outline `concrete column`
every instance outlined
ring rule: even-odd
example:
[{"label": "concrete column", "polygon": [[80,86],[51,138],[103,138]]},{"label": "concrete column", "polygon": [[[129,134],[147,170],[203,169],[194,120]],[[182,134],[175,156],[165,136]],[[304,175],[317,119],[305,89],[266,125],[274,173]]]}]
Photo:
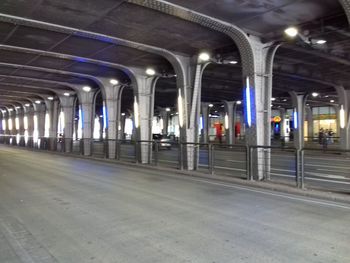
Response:
[{"label": "concrete column", "polygon": [[126,117],[125,113],[121,115],[120,126],[120,130],[118,134],[118,139],[120,140],[124,140],[125,138],[125,127]]},{"label": "concrete column", "polygon": [[[338,108],[337,116],[339,116],[338,120],[339,124],[340,132],[339,130],[340,140],[340,145],[341,149],[346,150],[350,150],[350,90],[344,90],[346,89],[342,86],[336,86],[335,88],[337,92],[338,96],[339,107]],[[344,123],[341,123],[341,111],[344,117],[343,122]]]},{"label": "concrete column", "polygon": [[[237,119],[237,115],[236,111],[237,109],[237,105],[236,101],[224,101],[225,109],[227,116],[227,120],[229,122],[224,124],[227,125],[227,135],[226,143],[229,144],[234,144],[236,143],[235,130],[235,124]],[[225,116],[225,120],[226,122],[226,118]]]},{"label": "concrete column", "polygon": [[[134,70],[135,78],[133,81],[134,91],[135,96],[134,101],[134,126],[136,134],[137,141],[152,141],[152,132],[151,132],[154,107],[154,93],[156,81],[158,80],[158,77],[151,77],[141,74],[143,73]],[[138,161],[144,164],[150,163],[152,159],[152,144],[148,142],[140,142],[138,145]]]},{"label": "concrete column", "polygon": [[168,128],[169,116],[169,112],[166,111],[166,108],[161,108],[160,111],[161,118],[163,123],[162,133],[163,135],[167,135],[168,133]]},{"label": "concrete column", "polygon": [[17,109],[16,107],[16,115],[18,119],[19,125],[19,129],[17,130],[17,134],[19,134],[19,140],[16,139],[17,145],[24,146],[24,109],[22,108]]},{"label": "concrete column", "polygon": [[211,103],[201,102],[202,123],[203,127],[202,130],[201,142],[204,143],[208,143],[209,141],[209,104]]},{"label": "concrete column", "polygon": [[7,110],[3,110],[5,111],[2,111],[2,121],[0,121],[6,125],[2,126],[3,142],[5,145],[8,141],[8,133],[9,135],[8,126],[8,118],[9,114]]},{"label": "concrete column", "polygon": [[117,147],[118,129],[118,125],[120,117],[121,96],[124,86],[122,85],[112,85],[108,79],[101,78],[99,79],[102,84],[102,88],[104,92],[105,97],[104,98],[104,114],[106,114],[106,122],[107,120],[106,127],[107,131],[106,131],[108,143],[107,141],[108,148],[107,151],[107,158],[111,159],[115,159],[117,156]]},{"label": "concrete column", "polygon": [[57,100],[52,101],[50,100],[45,100],[46,108],[46,112],[48,113],[49,117],[49,131],[48,146],[49,150],[53,151],[57,150],[57,131],[58,127],[59,107],[59,101]]},{"label": "concrete column", "polygon": [[3,142],[4,137],[3,139],[4,129],[2,128],[4,128],[2,124],[2,122],[4,118],[4,114],[2,110],[0,110],[0,143],[4,143]]},{"label": "concrete column", "polygon": [[[13,143],[14,145],[15,133],[15,112],[12,108],[8,110],[9,114],[7,126],[8,126],[9,133],[10,137],[9,137],[12,145]],[[12,127],[9,126],[10,122]]]},{"label": "concrete column", "polygon": [[94,105],[94,92],[88,92],[83,91],[79,92],[79,100],[82,113],[82,125],[83,133],[82,131],[83,145],[83,155],[84,155],[88,156],[92,154],[91,150],[92,150],[93,125],[94,117],[93,119]]},{"label": "concrete column", "polygon": [[284,108],[280,108],[279,110],[281,119],[280,130],[281,128],[281,137],[284,141],[285,139],[286,134],[285,131],[285,120],[286,110]]},{"label": "concrete column", "polygon": [[34,108],[34,115],[35,115],[37,119],[37,123],[38,127],[37,128],[38,134],[38,138],[37,147],[40,148],[40,147],[43,142],[45,130],[45,122],[46,108],[45,104],[42,103],[38,104],[34,103],[36,104],[33,104]]},{"label": "concrete column", "polygon": [[294,113],[292,114],[296,114],[296,119],[293,115],[294,122],[296,121],[297,125],[294,124],[293,130],[294,136],[294,147],[299,150],[303,148],[304,146],[304,130],[305,110],[305,105],[307,97],[307,95],[305,94],[297,94],[297,93],[293,91],[294,92],[289,92],[291,96],[294,109]]},{"label": "concrete column", "polygon": [[177,55],[177,59],[181,66],[181,70],[177,69],[176,68],[178,93],[178,101],[177,105],[179,114],[180,138],[180,142],[189,144],[183,145],[182,157],[184,168],[188,170],[195,170],[198,166],[198,148],[191,143],[199,143],[199,124],[201,103],[200,105],[201,97],[201,85],[202,75],[205,68],[210,62],[201,61],[198,56],[192,57],[186,57]]},{"label": "concrete column", "polygon": [[28,147],[33,147],[34,145],[33,137],[34,133],[34,108],[31,106],[27,107],[25,107],[25,115],[27,118],[28,129],[27,127],[28,135],[28,141],[26,145]]},{"label": "concrete column", "polygon": [[306,108],[305,106],[306,113],[306,117],[308,124],[308,136],[307,134],[308,139],[307,140],[311,142],[313,141],[314,134],[313,129],[313,115],[312,108],[308,106]]},{"label": "concrete column", "polygon": [[[245,131],[246,145],[251,146],[258,145],[271,146],[271,109],[272,83],[273,75],[272,77],[274,55],[279,45],[273,45],[273,43],[262,43],[260,39],[250,36],[249,41],[250,47],[246,47],[251,50],[253,54],[252,58],[247,57],[245,58],[250,59],[243,63],[243,82],[245,126]],[[251,158],[252,165],[251,176],[253,179],[260,180],[270,177],[271,155],[270,150],[260,148],[253,151]]]},{"label": "concrete column", "polygon": [[61,108],[63,112],[64,116],[64,132],[63,136],[64,140],[64,144],[65,152],[72,152],[73,127],[74,115],[74,103],[75,97],[73,96],[60,96]]}]

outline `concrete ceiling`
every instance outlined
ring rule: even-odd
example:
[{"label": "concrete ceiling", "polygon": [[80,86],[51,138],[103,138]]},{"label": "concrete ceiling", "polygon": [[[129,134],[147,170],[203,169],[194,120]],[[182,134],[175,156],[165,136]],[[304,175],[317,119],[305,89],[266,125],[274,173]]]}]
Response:
[{"label": "concrete ceiling", "polygon": [[[115,65],[122,65],[143,68],[151,66],[161,73],[173,73],[172,66],[163,56],[134,47],[128,47],[110,39],[108,36],[153,46],[189,56],[195,55],[204,50],[210,51],[216,59],[234,59],[238,61],[238,65],[226,65],[212,64],[204,71],[202,101],[219,102],[226,99],[241,99],[242,78],[239,54],[234,42],[224,34],[188,21],[147,8],[120,0],[1,0],[0,5],[0,45],[0,82],[16,85],[24,91],[24,84],[56,90],[72,89],[64,84],[97,86],[96,82],[85,76],[116,78],[123,82],[129,82],[127,75]],[[344,12],[337,0],[213,0],[203,1],[171,0],[170,2],[221,20],[232,23],[240,27],[248,33],[261,37],[265,42],[276,41],[282,42],[283,46],[277,52],[274,67],[274,84],[273,95],[283,101],[290,90],[327,93],[331,94],[335,90],[328,83],[340,82],[346,84],[350,82],[349,65],[350,37],[349,26]],[[174,79],[160,79],[156,88],[156,106],[175,106],[176,88]],[[291,42],[284,38],[283,31],[289,25],[298,26],[304,40],[313,41],[319,39],[327,39],[327,44],[321,46],[306,44],[301,38]],[[125,111],[132,106],[132,91],[128,89],[124,92],[122,110]],[[77,34],[74,29],[84,30],[107,36],[93,38],[89,35]],[[39,25],[22,19],[30,19],[55,24],[52,26]],[[62,74],[70,71],[73,75]],[[8,15],[18,17],[9,19]]]}]

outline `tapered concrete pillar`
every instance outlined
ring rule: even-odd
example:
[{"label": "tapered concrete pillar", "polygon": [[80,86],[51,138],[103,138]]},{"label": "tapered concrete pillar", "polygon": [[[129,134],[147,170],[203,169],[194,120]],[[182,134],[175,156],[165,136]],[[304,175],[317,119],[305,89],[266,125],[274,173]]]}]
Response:
[{"label": "tapered concrete pillar", "polygon": [[202,126],[202,130],[201,134],[202,134],[201,138],[201,142],[204,143],[208,143],[209,141],[209,107],[210,103],[205,102],[201,102],[201,108]]},{"label": "tapered concrete pillar", "polygon": [[26,146],[31,148],[32,147],[34,146],[33,135],[34,137],[34,109],[32,105],[29,106],[27,107],[26,105],[25,110],[25,116],[27,120],[26,122],[27,126],[28,127],[24,127],[27,128],[28,138],[28,142],[27,140]]},{"label": "tapered concrete pillar", "polygon": [[75,97],[73,96],[60,96],[61,110],[63,111],[64,121],[64,130],[63,134],[64,142],[64,148],[65,152],[72,152],[73,132],[74,111],[74,103]]},{"label": "tapered concrete pillar", "polygon": [[303,148],[304,146],[304,130],[305,110],[305,105],[308,94],[298,94],[295,92],[290,92],[290,96],[291,96],[294,109],[293,115],[294,123],[294,147],[299,150]]},{"label": "tapered concrete pillar", "polygon": [[235,129],[235,125],[237,118],[237,105],[236,101],[224,101],[225,111],[226,111],[225,120],[225,126],[227,139],[226,137],[226,143],[230,145],[231,144],[235,144],[236,142]]},{"label": "tapered concrete pillar", "polygon": [[2,137],[3,135],[2,143],[7,144],[8,142],[8,136],[9,132],[8,127],[8,118],[9,114],[7,110],[3,110],[2,113],[2,119],[1,123],[2,127]]},{"label": "tapered concrete pillar", "polygon": [[306,113],[306,117],[308,125],[308,128],[307,141],[312,142],[313,140],[314,135],[313,128],[313,115],[312,108],[308,106],[306,106],[305,109]]},{"label": "tapered concrete pillar", "polygon": [[143,73],[137,70],[134,70],[134,77],[133,81],[134,91],[134,126],[138,143],[138,162],[145,164],[150,163],[152,159],[152,143],[149,142],[152,141],[152,131],[151,133],[154,107],[154,93],[156,81],[158,80],[158,77],[152,77],[144,75]]},{"label": "tapered concrete pillar", "polygon": [[280,108],[279,111],[279,112],[281,119],[280,127],[281,131],[281,137],[284,141],[285,140],[286,134],[285,130],[286,130],[285,124],[286,116],[286,110],[284,108]]},{"label": "tapered concrete pillar", "polygon": [[3,126],[4,114],[2,110],[0,110],[0,143],[4,143],[4,128]]},{"label": "tapered concrete pillar", "polygon": [[[262,43],[261,40],[253,36],[249,37],[250,46],[253,56],[252,60],[246,57],[247,61],[243,62],[243,91],[244,103],[245,133],[246,145],[251,146],[258,145],[271,146],[271,109],[272,87],[272,76],[274,56],[278,46],[271,43]],[[250,177],[257,180],[270,179],[271,155],[270,149],[257,148],[252,151],[251,157],[251,162]]]},{"label": "tapered concrete pillar", "polygon": [[344,86],[336,86],[335,88],[337,92],[338,96],[338,102],[339,104],[337,113],[338,119],[337,119],[340,130],[339,134],[340,136],[340,145],[341,149],[346,150],[350,150],[350,90],[345,90]]},{"label": "tapered concrete pillar", "polygon": [[203,72],[206,66],[209,65],[210,61],[204,61],[199,58],[199,56],[189,57],[179,56],[178,54],[177,59],[181,66],[181,70],[177,69],[176,68],[178,93],[177,105],[179,114],[180,138],[180,142],[184,143],[182,149],[182,153],[183,167],[188,170],[194,170],[198,168],[199,153],[198,148],[194,143],[199,143],[199,125],[201,105],[201,84]]},{"label": "tapered concrete pillar", "polygon": [[18,118],[18,128],[17,126],[17,122],[16,124],[16,128],[17,132],[16,141],[17,145],[22,146],[24,146],[24,110],[21,106],[21,108],[16,108],[16,118]]},{"label": "tapered concrete pillar", "polygon": [[94,102],[94,92],[90,91],[91,92],[82,91],[80,92],[79,93],[79,102],[81,103],[80,107],[82,112],[81,114],[82,120],[82,127],[83,133],[82,131],[83,145],[83,155],[88,156],[92,154],[92,150],[93,128],[93,124],[94,118],[93,120],[94,105],[93,100]]},{"label": "tapered concrete pillar", "polygon": [[163,124],[162,131],[161,131],[163,135],[167,135],[168,133],[169,114],[169,111],[168,113],[167,108],[160,108],[160,113],[161,119]]},{"label": "tapered concrete pillar", "polygon": [[14,144],[15,140],[15,119],[16,115],[15,111],[11,108],[9,109],[8,110],[9,113],[8,118],[8,124],[9,136],[9,140],[10,144]]},{"label": "tapered concrete pillar", "polygon": [[49,117],[49,124],[48,145],[48,149],[52,151],[56,151],[57,149],[57,132],[58,126],[59,106],[59,102],[57,99],[52,101],[50,100],[45,100],[46,107],[46,111]]},{"label": "tapered concrete pillar", "polygon": [[103,92],[104,98],[103,112],[105,123],[106,128],[107,150],[106,157],[110,159],[114,159],[119,156],[117,156],[117,147],[118,129],[118,125],[120,118],[121,97],[124,85],[116,84],[112,84],[109,79],[99,78],[101,84],[101,88]]},{"label": "tapered concrete pillar", "polygon": [[118,134],[118,139],[121,140],[125,140],[125,127],[126,117],[125,113],[123,113],[121,114],[120,125],[120,130]]},{"label": "tapered concrete pillar", "polygon": [[36,147],[40,148],[42,145],[44,137],[45,131],[45,123],[46,107],[44,103],[37,104],[35,103],[33,104],[34,108],[34,120],[35,118],[34,124],[35,122],[34,129],[35,132],[34,135],[34,137],[38,137],[33,139],[37,140],[38,141],[34,141]]}]

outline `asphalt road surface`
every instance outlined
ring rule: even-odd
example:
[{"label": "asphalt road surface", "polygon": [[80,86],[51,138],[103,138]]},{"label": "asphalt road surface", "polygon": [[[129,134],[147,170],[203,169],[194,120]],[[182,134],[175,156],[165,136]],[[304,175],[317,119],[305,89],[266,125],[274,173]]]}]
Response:
[{"label": "asphalt road surface", "polygon": [[18,149],[1,145],[0,150],[0,263],[35,262],[90,262],[167,263],[192,262],[205,263],[246,262],[305,262],[309,263],[316,262],[350,262],[350,207],[342,204],[248,188],[207,180],[182,176],[102,162]]}]

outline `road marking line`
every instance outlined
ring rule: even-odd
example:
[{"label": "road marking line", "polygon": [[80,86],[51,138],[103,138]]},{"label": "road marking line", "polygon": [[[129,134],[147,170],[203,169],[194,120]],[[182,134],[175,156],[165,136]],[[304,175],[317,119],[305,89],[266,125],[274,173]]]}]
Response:
[{"label": "road marking line", "polygon": [[332,168],[343,169],[350,170],[350,167],[348,166],[332,166],[328,165],[314,164],[305,164],[305,166],[318,167]]},{"label": "road marking line", "polygon": [[[305,173],[316,176],[329,178],[336,179],[350,179],[350,178],[344,177],[346,176],[335,175],[327,174],[319,173],[309,172],[305,172]],[[321,169],[316,169],[319,170]],[[329,169],[328,171],[330,171]]]},{"label": "road marking line", "polygon": [[245,163],[246,161],[232,160],[226,160],[224,161],[232,162],[241,163]]},{"label": "road marking line", "polygon": [[[342,181],[337,181],[324,179],[318,178],[306,177],[305,175],[305,180],[314,181],[328,182],[338,184],[343,184],[350,185],[350,182]],[[269,173],[272,175],[283,177],[287,177],[294,178],[295,180],[295,176],[291,175],[275,173]],[[309,172],[304,172],[307,173]]]},{"label": "road marking line", "polygon": [[279,197],[299,201],[321,205],[335,207],[350,210],[350,206],[342,205],[341,205],[334,203],[309,199],[304,198],[290,195],[283,194],[260,190],[250,188],[241,186],[231,185],[226,184],[222,183],[214,182],[202,179],[186,178],[189,180],[200,182],[202,182],[210,184],[215,185],[242,190],[244,190],[257,193]]}]

